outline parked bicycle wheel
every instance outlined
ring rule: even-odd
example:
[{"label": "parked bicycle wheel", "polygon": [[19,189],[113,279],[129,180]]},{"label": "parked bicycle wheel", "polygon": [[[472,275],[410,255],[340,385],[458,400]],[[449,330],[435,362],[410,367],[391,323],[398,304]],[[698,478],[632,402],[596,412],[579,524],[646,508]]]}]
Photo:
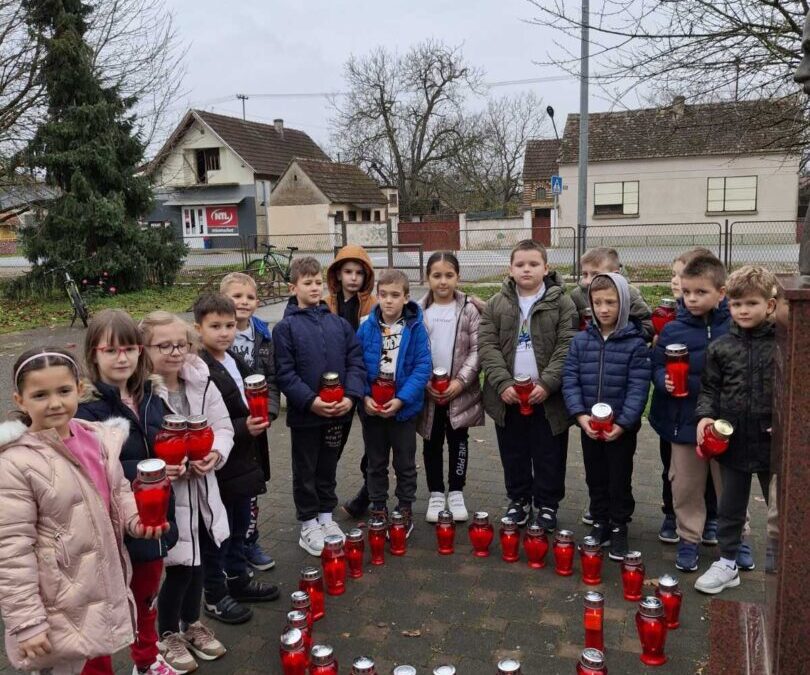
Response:
[{"label": "parked bicycle wheel", "polygon": [[263,276],[265,272],[266,265],[264,259],[260,258],[256,258],[249,262],[246,268],[246,272],[250,273],[252,272],[259,276]]},{"label": "parked bicycle wheel", "polygon": [[72,306],[74,311],[74,316],[79,318],[85,328],[88,326],[89,312],[87,307],[74,281],[72,280],[65,286]]}]

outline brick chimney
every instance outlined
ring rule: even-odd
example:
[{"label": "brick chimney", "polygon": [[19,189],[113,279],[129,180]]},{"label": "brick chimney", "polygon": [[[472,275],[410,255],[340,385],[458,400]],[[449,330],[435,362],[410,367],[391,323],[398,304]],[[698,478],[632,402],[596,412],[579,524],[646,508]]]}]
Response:
[{"label": "brick chimney", "polygon": [[280,136],[284,136],[284,124],[283,119],[279,118],[273,120],[275,130]]}]

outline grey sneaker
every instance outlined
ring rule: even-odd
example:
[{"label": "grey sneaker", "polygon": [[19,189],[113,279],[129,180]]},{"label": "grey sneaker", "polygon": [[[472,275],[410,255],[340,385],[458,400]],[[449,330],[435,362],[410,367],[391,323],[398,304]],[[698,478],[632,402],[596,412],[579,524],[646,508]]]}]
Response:
[{"label": "grey sneaker", "polygon": [[196,661],[189,651],[185,642],[180,633],[176,633],[166,632],[157,643],[158,650],[167,664],[180,674],[189,673],[197,669],[198,665]]},{"label": "grey sneaker", "polygon": [[180,634],[188,649],[196,654],[197,657],[207,661],[215,660],[225,655],[227,650],[221,642],[217,640],[212,631],[201,623],[197,621],[186,627]]},{"label": "grey sneaker", "polygon": [[704,574],[699,577],[695,583],[695,589],[706,594],[717,594],[727,588],[731,588],[739,586],[740,582],[739,574],[737,568],[732,569],[721,561],[716,561],[711,566]]}]

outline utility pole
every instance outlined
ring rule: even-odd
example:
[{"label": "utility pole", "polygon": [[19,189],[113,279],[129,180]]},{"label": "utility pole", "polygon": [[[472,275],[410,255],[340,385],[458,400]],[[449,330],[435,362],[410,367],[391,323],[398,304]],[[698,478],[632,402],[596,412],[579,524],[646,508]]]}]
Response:
[{"label": "utility pole", "polygon": [[587,227],[588,161],[588,147],[589,115],[588,111],[589,69],[589,0],[582,0],[581,39],[580,107],[580,121],[578,183],[578,224],[579,258],[583,255],[586,248]]},{"label": "utility pole", "polygon": [[238,94],[237,93],[236,98],[242,101],[242,106],[243,120],[246,120],[245,103],[249,98],[249,96],[242,94]]}]

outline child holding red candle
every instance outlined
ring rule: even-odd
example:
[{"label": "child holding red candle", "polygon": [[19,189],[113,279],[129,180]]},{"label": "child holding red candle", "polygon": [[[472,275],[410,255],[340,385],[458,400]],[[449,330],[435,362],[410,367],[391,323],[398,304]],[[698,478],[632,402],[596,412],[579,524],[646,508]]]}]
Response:
[{"label": "child holding red candle", "polygon": [[[391,455],[397,483],[395,494],[398,500],[397,509],[404,517],[407,537],[413,528],[412,507],[416,494],[416,431],[417,417],[423,406],[425,391],[431,372],[431,358],[430,343],[419,305],[409,299],[409,283],[407,275],[398,270],[387,269],[380,275],[377,286],[378,304],[358,332],[367,374],[365,388],[365,405],[360,414],[368,463],[368,483],[372,515],[387,519],[388,473]],[[382,405],[372,397],[376,379],[383,374],[393,378],[394,396]]]},{"label": "child holding red candle", "polygon": [[[546,251],[542,244],[532,240],[523,240],[513,250],[510,257],[510,275],[499,292],[489,300],[482,315],[479,331],[479,355],[485,378],[483,395],[485,410],[494,419],[507,492],[510,503],[505,515],[522,526],[531,518],[533,502],[538,511],[537,523],[549,532],[557,529],[557,510],[565,492],[565,474],[569,419],[561,393],[563,364],[571,341],[578,328],[578,316],[573,302],[566,294],[557,272],[549,272]],[[527,402],[533,407],[531,415],[522,415],[519,409],[520,400],[514,386],[516,375],[527,375],[533,386]]]},{"label": "child holding red candle", "polygon": [[[256,283],[252,277],[243,273],[235,272],[225,276],[220,283],[220,292],[233,301],[236,309],[237,331],[231,350],[257,373],[264,375],[268,393],[268,415],[271,422],[279,416],[280,398],[275,376],[274,347],[269,326],[254,314],[259,304]],[[245,554],[249,564],[257,570],[267,570],[276,566],[273,558],[264,551],[259,543],[258,516],[259,509],[258,500],[255,496],[251,501],[250,520],[246,536]],[[270,480],[269,454],[260,453],[259,457],[266,483]]]},{"label": "child holding red candle", "polygon": [[[696,453],[696,427],[695,408],[700,388],[700,374],[704,368],[706,350],[711,343],[729,332],[730,318],[725,292],[726,271],[722,262],[712,255],[696,255],[687,262],[680,275],[682,297],[677,309],[677,317],[663,328],[652,354],[654,388],[649,421],[660,437],[672,445],[670,477],[677,532],[679,539],[675,567],[686,572],[697,571],[699,563],[699,549],[707,517],[704,495],[707,476],[711,473],[718,495],[720,491],[720,475],[717,463],[701,460]],[[688,397],[673,397],[674,386],[666,370],[666,345],[683,344],[688,350]]]},{"label": "child holding red candle", "polygon": [[718,535],[721,557],[695,583],[696,590],[715,595],[726,588],[739,586],[739,555],[753,475],[757,476],[765,501],[769,499],[775,329],[772,319],[776,306],[774,295],[776,280],[772,273],[760,266],[744,266],[730,275],[727,286],[730,310],[733,322],[729,333],[709,346],[701,379],[702,385],[695,414],[700,420],[697,427],[697,442],[701,443],[710,426],[718,419],[725,419],[734,426],[727,450],[718,456],[723,489],[719,496],[719,519]]},{"label": "child holding red candle", "polygon": [[[478,330],[484,302],[457,291],[460,269],[458,259],[451,252],[436,252],[427,261],[426,270],[429,286],[427,294],[419,301],[430,340],[433,368],[443,368],[451,379],[446,390],[441,393],[428,384],[424,407],[418,422],[418,432],[424,439],[423,454],[426,477],[430,493],[426,517],[427,522],[436,523],[440,512],[447,506],[458,523],[468,519],[463,493],[469,460],[468,427],[484,425],[484,414],[479,379],[478,342]],[[446,503],[442,456],[445,437],[448,445],[448,494]]]},{"label": "child holding red candle", "polygon": [[[346,320],[331,313],[322,299],[323,281],[322,268],[316,258],[307,256],[294,259],[290,272],[292,297],[287,305],[284,318],[274,327],[275,357],[277,382],[288,403],[286,421],[290,428],[294,499],[297,518],[302,525],[298,544],[311,555],[320,556],[323,549],[325,536],[333,534],[343,536],[342,530],[333,519],[333,511],[338,502],[335,491],[337,464],[354,407],[362,399],[365,379],[361,348],[354,330]],[[324,402],[319,395],[321,379],[325,372],[336,373],[344,388],[344,398],[338,402]]]},{"label": "child holding red candle", "polygon": [[[629,286],[625,278],[615,272],[595,276],[589,288],[589,300],[593,314],[593,323],[584,331],[577,332],[565,361],[562,389],[568,411],[582,429],[581,440],[592,515],[594,523],[590,535],[603,545],[610,544],[610,559],[621,561],[628,550],[628,526],[635,507],[632,491],[633,458],[636,450],[637,435],[648,397],[651,372],[649,352],[640,323],[629,316],[630,300]],[[606,403],[612,408],[614,419],[611,430],[600,434],[591,427],[590,409],[597,403]]]},{"label": "child holding red candle", "polygon": [[123,536],[158,540],[170,527],[144,527],[138,514],[136,503],[118,456],[130,430],[130,422],[116,417],[101,423],[75,419],[83,387],[78,364],[69,352],[56,348],[34,348],[20,355],[13,368],[13,397],[20,419],[0,424],[0,608],[5,629],[6,654],[14,669],[72,675],[81,671],[113,674],[110,655],[132,643],[135,633],[132,598],[128,585],[132,571]]},{"label": "child holding red candle", "polygon": [[[129,432],[124,442],[119,458],[126,478],[131,481],[136,479],[138,462],[154,456],[153,445],[166,411],[162,400],[153,393],[153,381],[149,376],[149,357],[144,353],[141,334],[135,321],[125,311],[108,309],[93,316],[86,331],[84,352],[86,365],[91,382],[86,388],[77,412],[77,418],[101,422],[113,418],[122,418],[129,422]],[[137,637],[130,647],[131,658],[138,672],[170,675],[174,670],[166,664],[158,649],[156,601],[163,571],[163,560],[169,550],[177,541],[178,531],[174,516],[174,501],[171,497],[167,517],[171,527],[162,539],[154,541],[124,537],[133,569],[130,587],[137,606]],[[186,469],[184,465],[167,467],[167,473],[172,481],[183,475]]]}]

